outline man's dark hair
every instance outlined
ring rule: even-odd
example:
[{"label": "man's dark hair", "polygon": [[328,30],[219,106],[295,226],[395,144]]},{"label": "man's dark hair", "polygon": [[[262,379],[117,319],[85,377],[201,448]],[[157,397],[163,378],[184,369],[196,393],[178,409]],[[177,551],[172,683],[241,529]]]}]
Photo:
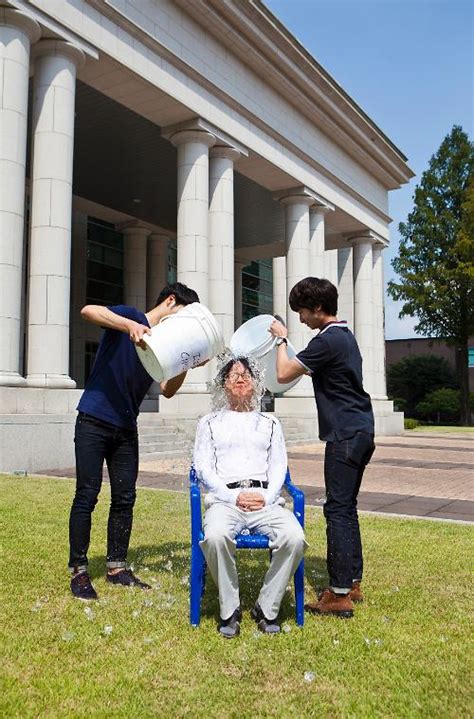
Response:
[{"label": "man's dark hair", "polygon": [[217,383],[222,386],[223,386],[231,371],[235,364],[241,363],[249,372],[253,379],[255,376],[253,370],[247,357],[243,356],[241,357],[233,358],[226,363],[221,369],[218,374],[217,379]]},{"label": "man's dark hair", "polygon": [[298,282],[291,290],[289,297],[289,303],[292,310],[297,311],[304,308],[314,311],[316,307],[320,307],[328,315],[336,315],[338,306],[338,293],[337,289],[329,280],[312,277],[306,277]]},{"label": "man's dark hair", "polygon": [[176,299],[176,304],[185,306],[199,301],[198,295],[194,290],[179,282],[169,284],[163,288],[156,301],[156,306],[160,304],[167,299],[170,295],[174,295]]}]

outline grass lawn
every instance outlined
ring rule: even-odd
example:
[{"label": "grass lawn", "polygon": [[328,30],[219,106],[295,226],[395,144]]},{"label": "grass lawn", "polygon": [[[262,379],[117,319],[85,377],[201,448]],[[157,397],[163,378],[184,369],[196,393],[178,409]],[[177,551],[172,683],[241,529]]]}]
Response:
[{"label": "grass lawn", "polygon": [[[203,603],[204,616],[199,630],[188,626],[188,506],[186,494],[139,489],[130,560],[138,574],[155,586],[151,593],[106,585],[103,576],[108,487],[104,488],[95,516],[91,549],[91,571],[101,602],[86,605],[69,595],[67,570],[67,518],[74,487],[72,480],[6,476],[0,477],[2,570],[1,593],[2,671],[0,705],[1,717],[233,717],[237,719],[272,717],[466,717],[474,714],[469,692],[469,635],[472,586],[467,576],[473,528],[467,525],[362,516],[366,561],[366,599],[353,620],[307,617],[303,631],[295,625],[290,591],[282,609],[285,631],[273,638],[260,635],[248,615],[267,563],[266,552],[239,553],[244,621],[240,638],[228,642],[216,633],[217,602],[214,588],[210,580]],[[324,523],[319,509],[308,509],[307,597],[324,581]]]},{"label": "grass lawn", "polygon": [[474,426],[456,426],[448,425],[450,426],[430,425],[419,425],[412,430],[408,430],[415,432],[428,432],[451,433],[467,433],[474,434]]}]

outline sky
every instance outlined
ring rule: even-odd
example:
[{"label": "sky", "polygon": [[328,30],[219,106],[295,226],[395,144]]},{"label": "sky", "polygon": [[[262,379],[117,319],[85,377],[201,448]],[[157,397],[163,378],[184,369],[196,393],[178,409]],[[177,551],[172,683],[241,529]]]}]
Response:
[{"label": "sky", "polygon": [[[397,254],[399,240],[398,223],[405,220],[411,210],[414,190],[434,153],[455,124],[460,126],[473,138],[474,0],[264,0],[266,5],[407,157],[409,166],[417,175],[410,183],[390,193],[391,245],[384,253],[385,281],[396,277],[390,263]],[[386,339],[415,337],[416,318],[397,319],[402,303],[396,303],[386,295]]]}]

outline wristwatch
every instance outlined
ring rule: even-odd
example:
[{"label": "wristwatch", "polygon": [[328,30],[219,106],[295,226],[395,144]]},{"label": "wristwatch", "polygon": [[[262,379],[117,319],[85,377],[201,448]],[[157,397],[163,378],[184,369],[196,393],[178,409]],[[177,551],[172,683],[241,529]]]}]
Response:
[{"label": "wristwatch", "polygon": [[278,346],[282,345],[283,343],[287,345],[288,343],[288,341],[286,337],[278,337],[275,344]]}]

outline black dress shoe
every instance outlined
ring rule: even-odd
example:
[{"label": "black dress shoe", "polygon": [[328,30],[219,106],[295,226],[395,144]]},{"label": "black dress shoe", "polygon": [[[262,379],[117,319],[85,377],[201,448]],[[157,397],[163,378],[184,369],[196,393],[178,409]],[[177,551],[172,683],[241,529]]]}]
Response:
[{"label": "black dress shoe", "polygon": [[272,620],[267,619],[263,613],[258,603],[256,603],[254,607],[251,611],[251,615],[254,620],[257,624],[260,631],[267,634],[275,634],[280,632],[280,625],[278,617]]},{"label": "black dress shoe", "polygon": [[75,597],[84,600],[97,600],[98,596],[92,584],[89,576],[87,572],[81,572],[76,574],[72,577],[70,585],[72,593]]},{"label": "black dress shoe", "polygon": [[223,636],[228,639],[232,639],[240,634],[240,623],[242,620],[242,612],[239,606],[233,613],[230,618],[226,620],[220,619],[220,623],[218,629],[219,633]]},{"label": "black dress shoe", "polygon": [[150,590],[151,586],[146,583],[142,581],[134,575],[130,569],[124,569],[119,572],[114,574],[106,573],[106,581],[113,584],[126,586],[133,587],[137,587],[143,590]]}]

